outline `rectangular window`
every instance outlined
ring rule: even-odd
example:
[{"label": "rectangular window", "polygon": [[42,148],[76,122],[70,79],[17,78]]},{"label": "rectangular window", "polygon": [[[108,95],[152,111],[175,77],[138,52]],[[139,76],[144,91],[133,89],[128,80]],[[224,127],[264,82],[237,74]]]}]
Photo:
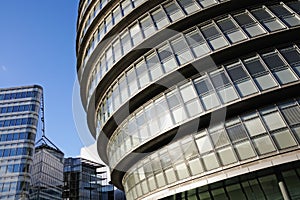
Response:
[{"label": "rectangular window", "polygon": [[121,20],[122,16],[121,10],[119,6],[117,6],[113,11],[113,23],[116,24]]},{"label": "rectangular window", "polygon": [[255,57],[248,59],[244,60],[245,67],[246,67],[248,71],[255,81],[261,90],[265,90],[278,86],[278,85],[276,82],[269,73],[269,72],[264,66],[261,60],[257,57]]},{"label": "rectangular window", "polygon": [[141,27],[143,31],[144,35],[146,38],[153,34],[155,32],[155,28],[151,18],[150,16],[146,15],[142,20],[141,18],[140,24],[141,22]]},{"label": "rectangular window", "polygon": [[272,16],[270,12],[269,12],[264,8],[260,8],[258,9],[252,10],[251,13],[257,18],[260,23],[264,25],[267,30],[271,32],[279,30],[285,28],[285,26],[278,20],[273,16]]},{"label": "rectangular window", "polygon": [[192,174],[192,175],[196,175],[202,173],[204,170],[202,165],[199,159],[197,157],[196,159],[190,160],[188,162],[190,170]]},{"label": "rectangular window", "polygon": [[157,79],[163,75],[163,73],[158,57],[154,51],[153,53],[146,57],[146,62],[148,66],[151,76],[152,80],[156,80]]},{"label": "rectangular window", "polygon": [[291,71],[289,67],[287,67],[277,52],[272,52],[270,53],[269,53],[262,55],[264,61],[273,73],[274,75],[281,84],[285,84],[296,81],[297,79],[293,72]]},{"label": "rectangular window", "polygon": [[217,23],[222,31],[229,40],[231,43],[235,43],[246,39],[247,38],[244,34],[235,24],[231,18],[227,18],[217,21]]},{"label": "rectangular window", "polygon": [[295,106],[290,107],[282,109],[282,113],[289,124],[290,125],[294,125],[300,123],[300,109],[299,107],[295,105]]},{"label": "rectangular window", "polygon": [[204,36],[213,49],[219,49],[228,45],[228,43],[219,31],[215,25],[212,24],[205,27],[202,27],[201,30]]},{"label": "rectangular window", "polygon": [[236,144],[235,147],[236,152],[238,155],[240,159],[241,160],[245,160],[256,156],[256,155],[249,141],[244,141],[246,142]]},{"label": "rectangular window", "polygon": [[182,65],[192,60],[193,58],[193,57],[190,52],[184,39],[184,38],[181,37],[176,39],[170,42],[172,47],[178,62],[179,62],[179,65]]},{"label": "rectangular window", "polygon": [[114,40],[113,46],[113,50],[115,61],[117,61],[121,58],[122,54],[122,50],[121,48],[120,41],[118,38],[115,42]]},{"label": "rectangular window", "polygon": [[183,17],[184,16],[180,9],[175,2],[172,2],[163,6],[170,20],[171,21],[173,22]]},{"label": "rectangular window", "polygon": [[147,66],[144,60],[142,60],[136,64],[136,71],[140,86],[142,88],[150,82],[148,68],[147,70]]},{"label": "rectangular window", "polygon": [[157,28],[157,29],[161,29],[162,28],[168,24],[169,24],[168,18],[167,17],[162,9],[159,9],[155,11],[151,13],[151,14],[153,18],[153,20]]},{"label": "rectangular window", "polygon": [[227,165],[237,162],[237,159],[233,150],[231,147],[226,147],[228,148],[225,148],[218,150],[218,154],[221,161],[223,165]]},{"label": "rectangular window", "polygon": [[298,145],[297,144],[295,140],[289,130],[282,130],[284,131],[277,132],[273,134],[274,139],[279,149],[285,149],[291,147]]},{"label": "rectangular window", "polygon": [[134,25],[129,28],[130,34],[133,42],[133,46],[135,46],[142,41],[143,38],[141,32],[140,28],[138,23],[135,23]]},{"label": "rectangular window", "polygon": [[294,47],[290,48],[289,48],[281,50],[281,54],[283,55],[285,59],[293,68],[298,75],[299,77],[300,75],[300,54],[298,50]]},{"label": "rectangular window", "polygon": [[235,20],[237,21],[244,30],[250,37],[253,37],[264,34],[267,32],[261,27],[261,25],[256,22],[247,12],[239,14],[238,14],[234,16]]},{"label": "rectangular window", "polygon": [[105,19],[106,30],[109,31],[112,27],[113,25],[112,16],[110,13]]},{"label": "rectangular window", "polygon": [[276,149],[271,140],[269,136],[268,135],[264,135],[264,136],[257,138],[254,139],[253,142],[257,151],[260,155],[269,153],[275,151]]},{"label": "rectangular window", "polygon": [[127,78],[128,84],[130,95],[131,95],[135,94],[138,89],[137,79],[136,76],[134,68],[130,69],[126,74],[127,74]]},{"label": "rectangular window", "polygon": [[197,3],[193,0],[178,0],[178,2],[183,9],[186,13],[186,14],[190,14],[196,11],[200,10],[200,9]]},{"label": "rectangular window", "polygon": [[219,130],[210,134],[211,136],[212,141],[215,147],[216,148],[224,146],[229,144],[229,139],[228,139],[226,131],[224,129],[220,129],[222,130]]},{"label": "rectangular window", "polygon": [[198,149],[201,155],[202,154],[203,154],[212,150],[213,150],[213,147],[208,137],[209,136],[205,136],[203,137],[202,137],[196,140],[196,142]]},{"label": "rectangular window", "polygon": [[121,5],[123,12],[124,17],[126,15],[130,12],[131,12],[131,11],[133,8],[131,1],[132,0],[126,0],[122,2]]},{"label": "rectangular window", "polygon": [[198,2],[199,2],[201,6],[205,8],[206,7],[208,7],[212,5],[217,3],[216,0],[198,0]]},{"label": "rectangular window", "polygon": [[204,164],[207,170],[210,170],[220,167],[217,157],[215,154],[216,153],[212,153],[207,155],[206,155],[202,157],[203,161]]},{"label": "rectangular window", "polygon": [[199,80],[200,79],[194,81],[195,87],[196,89],[205,109],[208,110],[209,110],[220,105],[220,103],[216,94],[213,89],[212,85],[211,84],[207,78],[204,78]]},{"label": "rectangular window", "polygon": [[251,137],[265,133],[266,131],[261,121],[258,117],[252,119],[245,121],[244,120],[244,124],[246,128],[246,129]]},{"label": "rectangular window", "polygon": [[196,30],[194,30],[194,31],[186,33],[185,35],[187,42],[193,53],[195,57],[200,57],[210,52],[210,50],[205,40],[200,33]]},{"label": "rectangular window", "polygon": [[240,63],[236,63],[226,67],[228,73],[232,81],[233,81],[237,88],[239,92],[242,97],[247,96],[249,95],[257,92],[257,90],[255,86],[252,82],[250,78],[245,71]]},{"label": "rectangular window", "polygon": [[120,88],[121,100],[122,103],[126,101],[127,100],[129,96],[128,92],[128,88],[127,85],[128,85],[126,80],[125,77],[122,77],[119,81]]},{"label": "rectangular window", "polygon": [[176,68],[177,68],[177,63],[173,55],[173,53],[169,45],[167,44],[162,47],[158,49],[158,54],[161,62],[163,66],[165,72],[167,72],[171,71]]},{"label": "rectangular window", "polygon": [[290,12],[283,4],[278,4],[280,5],[274,5],[269,7],[271,11],[277,15],[284,23],[290,27],[294,27],[300,25],[300,20],[298,16],[294,13]]},{"label": "rectangular window", "polygon": [[222,69],[221,71],[212,73],[210,74],[211,80],[221,100],[224,104],[237,99],[238,97],[238,96],[235,91],[234,88],[229,81],[228,77],[227,76]]},{"label": "rectangular window", "polygon": [[130,36],[128,31],[126,31],[122,33],[121,36],[121,42],[123,50],[123,53],[126,54],[131,48],[132,47],[131,40]]}]

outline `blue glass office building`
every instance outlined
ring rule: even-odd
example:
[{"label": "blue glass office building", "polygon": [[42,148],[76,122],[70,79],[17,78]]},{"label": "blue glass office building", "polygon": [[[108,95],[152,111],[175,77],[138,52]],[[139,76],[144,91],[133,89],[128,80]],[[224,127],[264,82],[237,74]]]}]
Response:
[{"label": "blue glass office building", "polygon": [[97,140],[99,156],[110,166],[112,182],[120,189],[125,191],[127,199],[295,199],[300,199],[299,161],[300,157],[300,108],[299,104],[300,74],[300,0],[126,0],[117,1],[101,0],[81,0],[79,4],[76,43],[78,77],[82,102],[87,114],[87,121],[91,134]]},{"label": "blue glass office building", "polygon": [[32,86],[19,87],[0,89],[0,199],[24,199],[28,198],[30,181],[31,176],[30,173],[30,169],[33,162],[32,158],[33,156],[36,135],[42,96],[42,87],[34,85]]}]

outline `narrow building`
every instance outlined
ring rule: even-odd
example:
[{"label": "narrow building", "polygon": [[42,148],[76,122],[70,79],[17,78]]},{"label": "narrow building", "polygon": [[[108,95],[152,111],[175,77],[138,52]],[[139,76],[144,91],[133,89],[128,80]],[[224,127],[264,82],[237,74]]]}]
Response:
[{"label": "narrow building", "polygon": [[31,175],[30,172],[33,162],[33,156],[38,123],[42,100],[42,94],[43,92],[42,87],[35,85],[31,86],[26,86],[0,89],[0,199],[7,199],[11,200],[20,199],[28,199],[29,195]]},{"label": "narrow building", "polygon": [[62,200],[63,180],[63,173],[64,157],[64,153],[57,147],[44,135],[37,143],[35,149],[35,153],[33,159],[33,166],[31,172],[30,199],[33,200]]}]

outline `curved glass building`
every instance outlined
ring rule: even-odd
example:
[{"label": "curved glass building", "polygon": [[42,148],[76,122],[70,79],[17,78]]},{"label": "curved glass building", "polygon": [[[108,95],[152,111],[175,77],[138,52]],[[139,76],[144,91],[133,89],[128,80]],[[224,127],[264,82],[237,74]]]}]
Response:
[{"label": "curved glass building", "polygon": [[123,0],[119,1],[101,0],[81,0],[79,4],[76,45],[78,78],[82,103],[87,113],[88,126],[98,145],[98,152],[103,161],[110,166],[112,181],[118,188],[125,191],[127,199],[296,199],[300,198],[300,145],[300,100],[299,96],[300,82],[300,1],[292,0],[271,1],[259,0]]}]

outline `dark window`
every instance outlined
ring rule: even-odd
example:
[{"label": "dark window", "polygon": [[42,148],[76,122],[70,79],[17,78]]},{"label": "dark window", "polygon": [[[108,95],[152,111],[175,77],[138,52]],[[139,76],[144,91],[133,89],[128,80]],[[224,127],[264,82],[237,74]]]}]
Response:
[{"label": "dark window", "polygon": [[216,88],[222,87],[223,86],[229,84],[229,81],[227,77],[224,73],[225,72],[220,72],[222,73],[216,73],[218,74],[211,75],[211,79],[213,84],[215,87]]},{"label": "dark window", "polygon": [[235,67],[233,67],[229,69],[228,70],[229,75],[234,82],[236,82],[243,79],[248,78],[248,76],[240,64]]},{"label": "dark window", "polygon": [[212,89],[213,91],[213,88],[211,84],[209,83],[208,79],[205,79],[195,82],[195,86],[198,94],[201,95],[202,95],[211,91]]}]

